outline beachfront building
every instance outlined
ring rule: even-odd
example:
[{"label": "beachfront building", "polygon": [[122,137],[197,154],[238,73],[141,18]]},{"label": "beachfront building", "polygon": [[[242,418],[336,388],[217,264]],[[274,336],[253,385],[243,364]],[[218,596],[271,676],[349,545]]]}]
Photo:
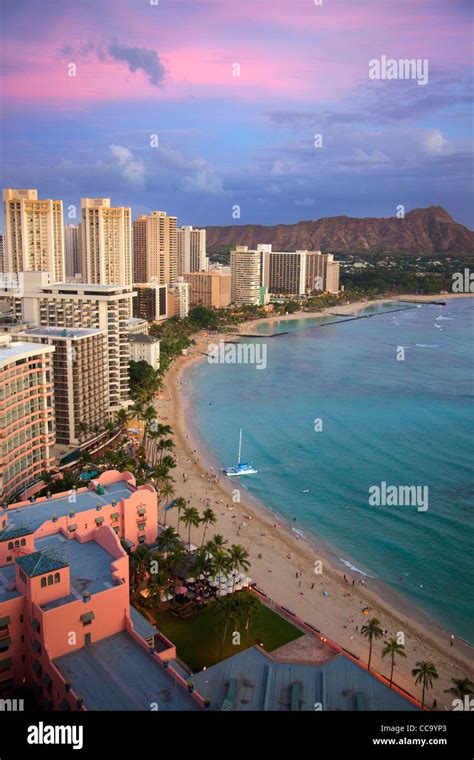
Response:
[{"label": "beachfront building", "polygon": [[177,281],[170,284],[168,288],[167,303],[167,313],[168,317],[176,316],[181,319],[187,317],[189,313],[190,301],[190,287],[183,277],[178,277]]},{"label": "beachfront building", "polygon": [[134,290],[136,294],[133,300],[133,316],[151,322],[159,322],[168,317],[168,290],[167,285],[160,285],[156,279],[149,283],[134,283]]},{"label": "beachfront building", "polygon": [[131,211],[130,207],[110,207],[110,198],[81,198],[81,252],[82,262],[81,267],[83,283],[91,284],[132,286],[132,254]]},{"label": "beachfront building", "polygon": [[211,701],[213,709],[228,711],[276,711],[280,712],[327,711],[418,711],[417,705],[342,653],[337,653],[314,635],[310,634],[300,640],[291,643],[272,653],[267,652],[259,646],[252,647],[209,667],[193,676],[193,681],[203,697]]},{"label": "beachfront building", "polygon": [[35,271],[50,271],[54,280],[62,282],[65,278],[65,250],[63,220],[63,203],[59,200],[48,200],[38,199],[37,189],[4,189],[3,193],[4,213],[4,230],[6,250],[6,271],[12,273]]},{"label": "beachfront building", "polygon": [[8,303],[11,315],[18,321],[37,327],[83,328],[107,331],[107,361],[109,381],[109,408],[111,413],[130,402],[128,365],[130,354],[128,321],[131,315],[132,299],[135,294],[130,286],[110,285],[96,285],[76,283],[51,283],[49,273],[18,273],[18,281],[0,289],[0,299]]},{"label": "beachfront building", "polygon": [[231,302],[238,306],[245,305],[259,305],[261,302],[261,257],[260,252],[249,250],[247,246],[236,246],[236,248],[230,252],[231,274]]},{"label": "beachfront building", "polygon": [[145,334],[130,334],[131,359],[136,362],[145,361],[156,370],[159,369],[160,363],[160,340],[152,336]]},{"label": "beachfront building", "polygon": [[339,292],[339,264],[335,262],[332,254],[322,254],[321,251],[306,251],[306,278],[305,289],[306,293],[311,293],[315,291],[321,291],[331,293],[335,293]]},{"label": "beachfront building", "polygon": [[102,428],[109,419],[109,380],[107,364],[107,330],[82,328],[36,327],[19,334],[17,339],[53,346],[54,409],[56,425],[56,440],[57,444],[77,445],[98,428]]},{"label": "beachfront building", "polygon": [[268,292],[274,295],[278,295],[283,294],[288,295],[303,296],[306,291],[306,271],[307,251],[283,252],[275,252],[271,250],[271,246],[263,246],[264,250],[260,250],[265,263],[262,267],[262,285],[267,288]]},{"label": "beachfront building", "polygon": [[111,471],[104,473],[86,488],[38,499],[33,503],[17,503],[0,512],[0,693],[5,699],[14,687],[25,686],[33,691],[42,710],[194,710],[203,707],[203,700],[196,691],[190,695],[178,670],[175,647],[130,605],[129,560],[120,540],[126,541],[131,550],[142,543],[155,541],[157,532],[157,494],[150,484],[137,487],[132,474]]},{"label": "beachfront building", "polygon": [[231,274],[223,273],[218,269],[213,269],[208,272],[197,271],[183,274],[184,279],[189,285],[189,298],[190,306],[202,305],[208,308],[224,308],[230,305],[231,299]]},{"label": "beachfront building", "polygon": [[196,229],[191,226],[182,226],[177,228],[177,272],[178,276],[184,275],[188,273],[204,271],[208,271],[209,261],[206,255],[206,229]]},{"label": "beachfront building", "polygon": [[41,345],[31,342],[13,342],[11,336],[1,332],[0,340],[0,502],[8,502],[13,495],[20,492],[37,479],[43,470],[49,469],[54,460],[51,449],[55,442],[54,433],[52,358],[54,347]]},{"label": "beachfront building", "polygon": [[67,278],[72,278],[81,273],[80,248],[79,237],[80,230],[78,225],[66,224],[64,227],[65,251],[65,274]]}]

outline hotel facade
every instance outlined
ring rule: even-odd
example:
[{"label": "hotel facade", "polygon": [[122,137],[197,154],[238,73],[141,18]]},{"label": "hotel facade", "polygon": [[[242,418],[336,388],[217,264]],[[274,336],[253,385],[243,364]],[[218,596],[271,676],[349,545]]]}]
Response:
[{"label": "hotel facade", "polygon": [[50,283],[49,273],[20,273],[16,282],[0,289],[0,300],[6,301],[11,314],[18,322],[27,324],[31,327],[85,328],[96,330],[105,330],[107,335],[107,360],[109,383],[110,412],[115,411],[130,402],[128,364],[130,359],[129,332],[129,320],[132,308],[132,299],[135,294],[130,286],[59,283]]},{"label": "hotel facade", "polygon": [[109,379],[107,363],[107,330],[81,328],[37,327],[18,334],[18,339],[54,346],[53,362],[55,431],[57,444],[77,445],[89,436],[97,428],[102,428],[110,418],[109,409]]},{"label": "hotel facade", "polygon": [[224,308],[230,305],[231,299],[231,274],[223,273],[217,269],[213,269],[208,272],[199,271],[186,273],[183,275],[184,279],[189,285],[189,298],[190,306],[202,305],[208,308]]},{"label": "hotel facade", "polygon": [[132,551],[142,543],[153,543],[157,534],[157,495],[151,484],[137,487],[132,474],[110,471],[103,474],[88,487],[29,502],[18,503],[0,512],[0,694],[7,697],[13,688],[25,686],[32,690],[43,710],[151,710],[154,702],[159,710],[196,710],[205,706],[198,692],[190,693],[177,665],[175,647],[130,605],[129,559],[121,543],[125,542]]},{"label": "hotel facade", "polygon": [[[132,254],[131,209],[127,207],[111,207],[109,198],[81,198],[81,254],[82,262],[81,269],[83,282],[88,284],[132,286]],[[64,281],[64,276],[60,279],[53,277],[53,281]],[[43,271],[51,271],[44,267]]]},{"label": "hotel facade", "polygon": [[178,262],[177,273],[179,276],[192,272],[207,271],[209,262],[206,253],[206,229],[196,229],[191,226],[182,226],[177,228],[177,258]]},{"label": "hotel facade", "polygon": [[44,200],[38,199],[37,189],[9,189],[3,190],[5,249],[5,271],[11,273],[34,271],[49,271],[55,281],[63,281],[65,277],[65,247],[63,221],[63,203],[59,200]]},{"label": "hotel facade", "polygon": [[52,355],[55,347],[39,345],[33,342],[13,342],[10,335],[0,333],[0,501],[7,501],[37,479],[42,471],[49,468],[54,461],[51,450],[55,441],[54,424]]}]

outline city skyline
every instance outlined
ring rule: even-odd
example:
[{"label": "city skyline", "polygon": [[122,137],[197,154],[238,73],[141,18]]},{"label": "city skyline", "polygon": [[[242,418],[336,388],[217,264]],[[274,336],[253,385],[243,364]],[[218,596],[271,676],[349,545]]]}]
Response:
[{"label": "city skyline", "polygon": [[[41,12],[29,2],[7,2],[1,10],[5,32],[3,104],[10,116],[3,128],[4,168],[3,187],[40,187],[41,197],[64,200],[65,223],[80,222],[80,197],[112,197],[114,206],[131,206],[133,219],[160,208],[178,217],[180,224],[199,226],[255,223],[272,224],[339,215],[375,217],[394,216],[400,203],[407,209],[441,204],[461,223],[472,227],[471,146],[469,137],[468,68],[470,56],[466,26],[471,19],[468,2],[402,2],[314,3],[296,0],[289,11],[287,2],[240,3],[232,7],[217,1],[133,4],[128,0],[85,3],[41,3]],[[427,60],[427,81],[369,79],[370,60],[383,58]],[[68,217],[67,208],[76,205],[76,217]],[[233,216],[234,206],[240,206],[240,217]]]}]

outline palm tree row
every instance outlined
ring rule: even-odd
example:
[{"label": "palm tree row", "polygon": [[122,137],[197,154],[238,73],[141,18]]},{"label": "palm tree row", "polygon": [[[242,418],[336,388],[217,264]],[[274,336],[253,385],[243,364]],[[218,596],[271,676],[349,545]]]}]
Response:
[{"label": "palm tree row", "polygon": [[[418,661],[414,669],[412,669],[412,675],[416,685],[421,684],[422,688],[422,695],[421,704],[424,708],[425,692],[433,687],[433,683],[439,676],[435,664],[430,661]],[[405,648],[396,637],[392,637],[385,641],[385,646],[382,651],[382,658],[389,656],[391,661],[390,684],[390,688],[392,688],[395,663],[395,656],[406,657]],[[369,641],[369,647],[368,670],[370,671],[373,641],[379,639],[383,636],[383,631],[377,618],[370,618],[367,623],[361,627],[361,632]],[[474,691],[474,685],[468,677],[461,679],[452,679],[454,686],[445,691],[461,699],[466,696],[471,695]]]}]

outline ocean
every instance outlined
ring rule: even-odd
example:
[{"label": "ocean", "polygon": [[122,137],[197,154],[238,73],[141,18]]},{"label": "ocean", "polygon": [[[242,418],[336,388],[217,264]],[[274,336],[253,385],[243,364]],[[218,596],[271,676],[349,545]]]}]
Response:
[{"label": "ocean", "polygon": [[[473,554],[474,542],[473,517],[474,344],[474,300],[464,298],[447,300],[446,306],[391,303],[369,307],[357,314],[374,316],[350,321],[331,317],[261,324],[253,331],[264,336],[244,342],[266,344],[266,369],[257,369],[255,364],[202,363],[193,367],[187,376],[200,434],[222,466],[236,463],[239,431],[243,427],[243,461],[251,461],[259,474],[240,479],[240,484],[308,538],[319,537],[346,566],[386,583],[450,632],[473,643],[472,609],[474,582]],[[416,502],[404,503],[399,486],[418,486]],[[390,485],[398,487],[395,503],[382,496]],[[373,504],[368,497],[379,488],[383,499]],[[267,333],[288,333],[265,339]]]}]

